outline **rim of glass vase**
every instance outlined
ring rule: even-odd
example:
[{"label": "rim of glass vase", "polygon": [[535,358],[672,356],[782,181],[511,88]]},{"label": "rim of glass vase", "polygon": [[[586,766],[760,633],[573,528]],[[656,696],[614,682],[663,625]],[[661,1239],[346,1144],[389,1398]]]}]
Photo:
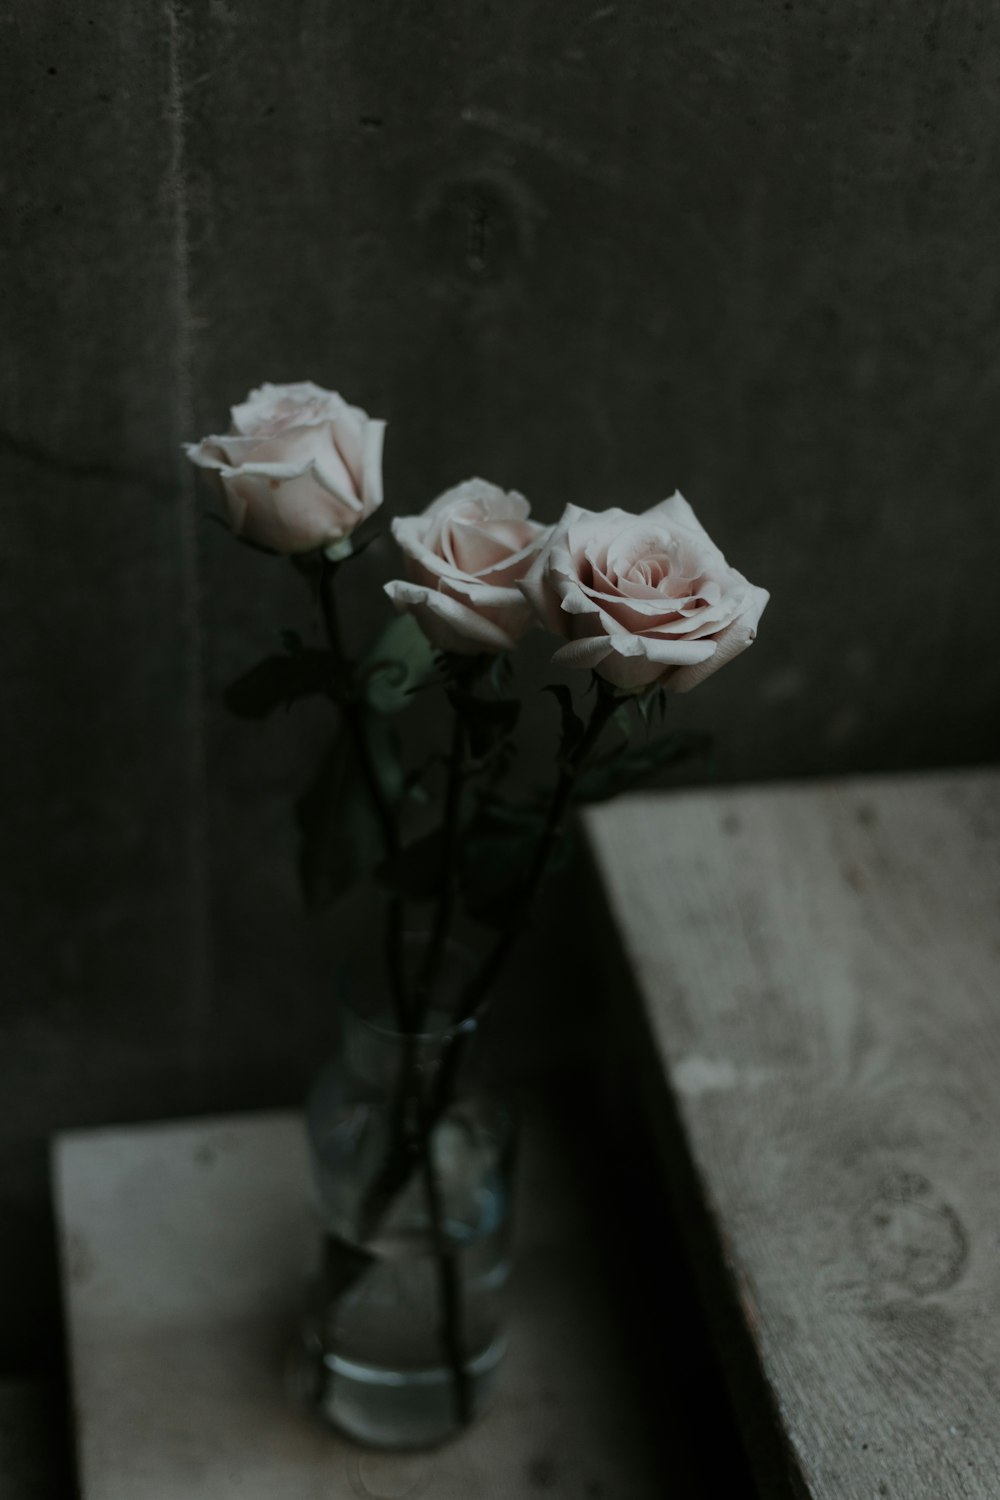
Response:
[{"label": "rim of glass vase", "polygon": [[[367,1010],[365,992],[362,986],[360,1000],[357,986],[350,983],[348,976],[352,962],[356,962],[361,954],[367,955],[369,946],[359,944],[343,957],[337,968],[337,990],[339,1002],[371,1033],[387,1040],[409,1039],[418,1044],[435,1045],[464,1036],[472,1037],[480,1027],[475,1015],[456,1020],[442,1016],[442,1025],[428,1029],[424,1024],[419,1030],[403,1029],[396,1023],[391,1000],[383,998],[375,1002],[379,1009]],[[476,960],[471,949],[452,939],[446,939],[442,952],[470,976]],[[412,951],[422,951],[430,935],[423,931],[413,931],[402,934],[402,944]],[[431,1010],[425,1019],[429,1020],[435,1014]],[[460,994],[462,981],[455,987]]]}]

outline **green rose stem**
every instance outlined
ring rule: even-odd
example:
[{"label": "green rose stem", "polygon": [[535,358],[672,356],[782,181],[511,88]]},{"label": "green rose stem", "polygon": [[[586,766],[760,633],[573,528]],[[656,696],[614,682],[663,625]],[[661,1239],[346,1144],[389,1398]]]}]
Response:
[{"label": "green rose stem", "polygon": [[404,1128],[407,1118],[412,1118],[411,1104],[418,1093],[416,1072],[417,1058],[416,1034],[425,1029],[443,953],[453,921],[458,877],[458,861],[461,825],[461,800],[467,770],[465,758],[469,737],[467,718],[467,699],[475,680],[489,663],[489,657],[465,657],[452,654],[448,659],[449,673],[457,689],[450,699],[454,711],[443,817],[439,891],[433,923],[416,983],[411,1012],[411,1028],[406,1037],[392,1112],[390,1139],[399,1153],[416,1156],[416,1144]]},{"label": "green rose stem", "polygon": [[[465,759],[468,736],[464,699],[482,663],[453,658],[452,668],[458,689],[453,699],[453,721],[442,829],[441,883],[432,927],[415,987],[411,1013],[412,1031],[407,1033],[390,1128],[390,1152],[410,1173],[415,1157],[419,1157],[435,1255],[442,1320],[442,1346],[450,1369],[456,1421],[463,1428],[472,1417],[472,1391],[465,1363],[461,1285],[458,1264],[446,1230],[440,1183],[433,1157],[433,1122],[423,1118],[423,1100],[417,1068],[417,1034],[426,1026],[440,962],[453,920],[458,867],[461,801],[466,771]],[[406,1127],[414,1108],[419,1117],[417,1141],[407,1134]]]},{"label": "green rose stem", "polygon": [[[457,1264],[448,1242],[439,1185],[432,1149],[433,1121],[419,1120],[416,1135],[439,1283],[442,1319],[442,1349],[450,1371],[457,1422],[464,1427],[471,1418],[471,1394],[463,1353],[461,1296]],[[339,564],[323,554],[320,579],[320,599],[326,631],[334,663],[334,696],[353,742],[359,764],[380,828],[386,857],[390,862],[398,856],[400,844],[395,820],[374,764],[364,720],[364,710],[352,667],[345,654],[335,596],[335,579]],[[390,1123],[390,1141],[404,1143],[416,1063],[418,1016],[415,1010],[412,1023],[407,1002],[402,960],[403,902],[397,893],[389,894],[387,906],[387,945],[392,996],[398,1031],[404,1036],[404,1055],[400,1084]],[[456,837],[461,786],[461,761],[464,755],[464,724],[460,737],[456,728],[446,816],[447,837]],[[364,1271],[368,1260],[359,1263],[352,1257],[350,1269],[328,1283],[328,1290],[337,1301]],[[446,937],[449,918],[447,910],[435,927],[438,956]],[[409,1146],[405,1151],[408,1179],[415,1154]],[[366,1244],[372,1235],[362,1230],[361,1241]],[[456,727],[462,718],[456,709]]]},{"label": "green rose stem", "polygon": [[[345,654],[335,594],[335,584],[339,563],[333,561],[324,553],[322,557],[319,591],[325,628],[334,664],[334,700],[353,743],[357,760],[379,826],[386,858],[392,861],[399,853],[399,837],[395,819],[374,763],[365,722],[365,710],[352,667]],[[392,998],[398,1028],[402,1033],[410,1029],[402,959],[403,903],[401,896],[392,892],[387,901],[387,950]]]},{"label": "green rose stem", "polygon": [[442,1347],[449,1367],[456,1422],[461,1427],[467,1426],[472,1416],[472,1390],[465,1359],[463,1328],[464,1320],[459,1269],[454,1246],[447,1234],[440,1182],[433,1156],[432,1142],[435,1122],[425,1117],[421,1121],[421,1138],[420,1155],[425,1197],[431,1222],[441,1311],[441,1333]]},{"label": "green rose stem", "polygon": [[[443,1205],[432,1152],[433,1132],[451,1102],[457,1078],[479,1016],[525,922],[568,809],[575,781],[619,703],[614,694],[597,678],[598,695],[584,734],[563,760],[542,833],[513,915],[464,993],[455,1020],[456,1028],[444,1043],[437,1075],[421,1107],[417,1143],[402,1133],[390,1136],[390,1149],[382,1170],[374,1181],[362,1206],[359,1237],[363,1245],[373,1239],[386,1213],[410,1180],[419,1158],[434,1243],[442,1313],[442,1345],[450,1368],[457,1421],[464,1427],[471,1417],[471,1389],[463,1351],[461,1291],[456,1259],[445,1232]],[[344,1263],[332,1293],[337,1297],[344,1295],[364,1273],[365,1263]]]},{"label": "green rose stem", "polygon": [[512,915],[465,991],[453,1021],[456,1026],[445,1049],[435,1084],[431,1116],[436,1119],[449,1105],[463,1060],[474,1036],[475,1024],[487,1006],[492,991],[525,925],[567,813],[576,779],[622,700],[595,674],[597,696],[588,722],[576,745],[562,759],[560,775],[553,792],[544,827]]},{"label": "green rose stem", "polygon": [[441,883],[432,927],[414,994],[414,1027],[419,1030],[426,1021],[441,960],[453,920],[458,876],[458,860],[461,825],[460,817],[462,794],[466,772],[465,758],[468,739],[468,726],[466,718],[466,698],[483,665],[483,657],[464,658],[453,654],[448,662],[457,688],[452,698],[453,720],[442,830]]},{"label": "green rose stem", "polygon": [[[475,1024],[485,1009],[491,992],[527,920],[530,907],[544,873],[569,806],[574,783],[621,700],[601,680],[597,678],[597,697],[587,726],[574,747],[565,755],[530,869],[511,918],[465,990],[453,1021],[455,1027],[444,1044],[422,1132],[426,1139],[451,1102],[458,1074],[476,1030]],[[399,1192],[405,1187],[414,1166],[413,1155],[392,1150],[366,1198],[362,1213],[365,1237],[373,1234]]]}]

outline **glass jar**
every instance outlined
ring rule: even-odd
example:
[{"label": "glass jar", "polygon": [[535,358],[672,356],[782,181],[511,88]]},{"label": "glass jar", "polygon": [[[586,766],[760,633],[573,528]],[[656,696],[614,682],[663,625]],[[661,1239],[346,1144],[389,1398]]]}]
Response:
[{"label": "glass jar", "polygon": [[[479,1029],[474,1021],[453,1025],[448,1004],[430,1012],[417,1032],[400,1030],[382,991],[366,992],[349,972],[344,975],[341,1044],[307,1100],[307,1128],[322,1229],[321,1267],[307,1324],[307,1342],[315,1371],[315,1397],[322,1414],[345,1434],[379,1448],[420,1448],[441,1443],[480,1413],[491,1396],[504,1348],[504,1295],[510,1269],[509,1230],[516,1133],[512,1110],[488,1084]],[[447,953],[444,995],[454,994],[462,956]]]}]

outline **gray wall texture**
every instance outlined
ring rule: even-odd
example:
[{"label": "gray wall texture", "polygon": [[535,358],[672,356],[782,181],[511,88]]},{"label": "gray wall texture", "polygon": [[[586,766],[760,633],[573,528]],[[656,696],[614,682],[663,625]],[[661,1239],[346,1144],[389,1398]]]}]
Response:
[{"label": "gray wall texture", "polygon": [[0,1024],[0,1368],[39,1360],[56,1325],[45,1172],[47,1135],[62,1127],[293,1099],[329,1039],[328,936],[300,912],[290,798],[312,766],[324,728],[308,712],[252,729],[225,717],[220,689],[303,616],[301,581],[202,522],[205,498],[178,445],[224,423],[228,406],[261,380],[316,379],[388,418],[387,510],[411,510],[471,472],[523,490],[548,520],[567,502],[642,508],[680,486],[735,564],[774,594],[755,650],[677,707],[678,721],[720,733],[714,775],[754,778],[990,760],[996,755],[1000,544],[1000,9],[982,0],[634,0],[630,3],[451,0],[157,0],[23,1],[0,8],[6,120],[0,421],[4,723],[0,760],[3,936]]}]

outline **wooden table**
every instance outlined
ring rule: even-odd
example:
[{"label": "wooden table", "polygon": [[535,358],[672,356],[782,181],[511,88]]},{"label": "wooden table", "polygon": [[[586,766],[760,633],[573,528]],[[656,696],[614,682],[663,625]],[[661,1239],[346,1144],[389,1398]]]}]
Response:
[{"label": "wooden table", "polygon": [[[286,1388],[285,1365],[316,1245],[302,1127],[297,1115],[238,1117],[65,1135],[56,1148],[56,1199],[64,1266],[83,1500],[439,1500],[519,1500],[531,1493],[549,1500],[658,1500],[664,1489],[591,1248],[589,1235],[564,1157],[541,1116],[530,1122],[520,1180],[519,1229],[509,1347],[496,1406],[462,1438],[436,1453],[408,1456],[368,1453],[319,1426]],[[691,1491],[671,1483],[672,1500],[686,1500]]]},{"label": "wooden table", "polygon": [[750,1447],[763,1472],[762,1494],[798,1493],[822,1500],[995,1500],[1000,1493],[1000,772],[988,771],[639,797],[592,812],[587,827],[617,933],[608,991],[631,1035],[625,1062],[641,1087],[713,1298],[727,1284],[736,1320],[717,1319]]}]

